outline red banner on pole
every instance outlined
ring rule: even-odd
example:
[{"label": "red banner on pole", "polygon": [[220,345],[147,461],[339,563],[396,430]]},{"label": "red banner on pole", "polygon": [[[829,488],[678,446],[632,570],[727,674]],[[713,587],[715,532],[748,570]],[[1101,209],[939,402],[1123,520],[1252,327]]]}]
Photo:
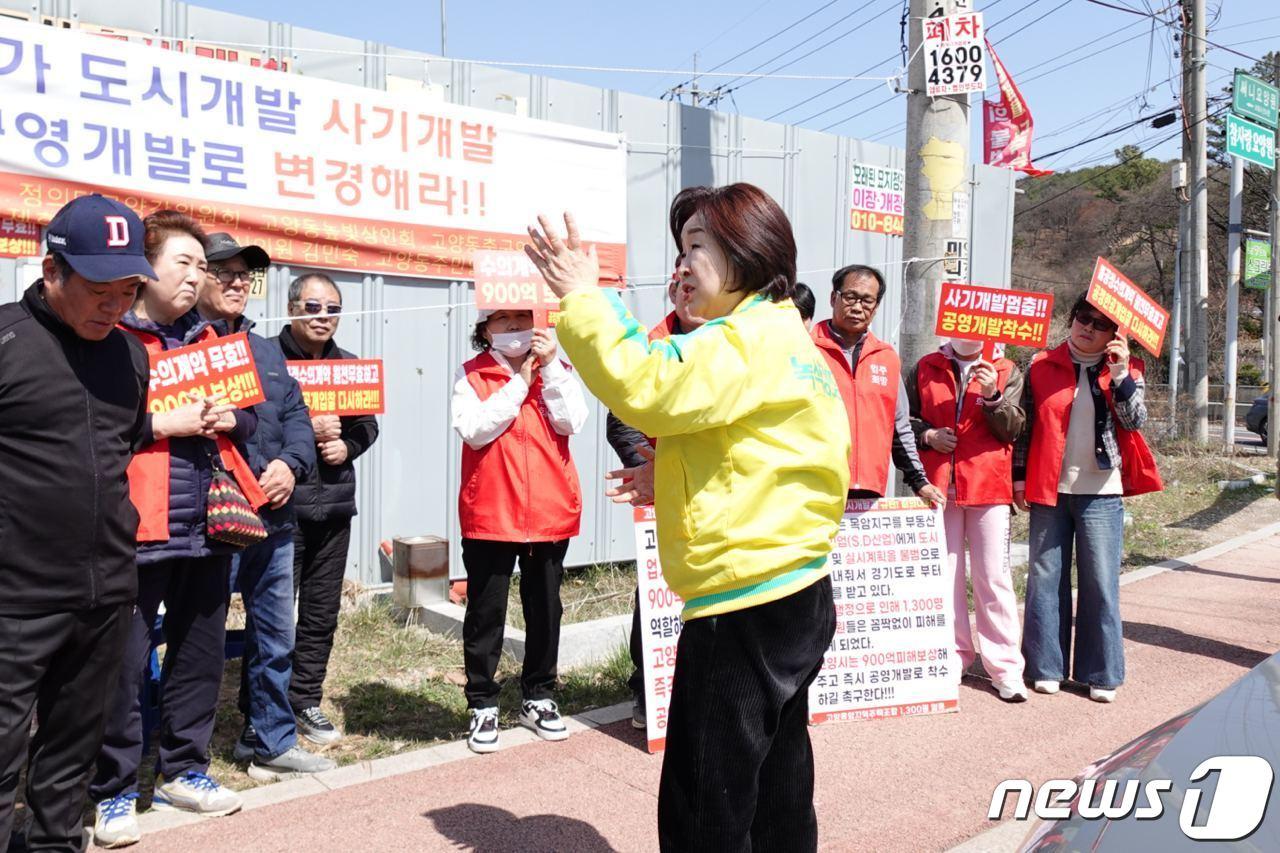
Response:
[{"label": "red banner on pole", "polygon": [[147,409],[155,415],[210,397],[229,402],[239,408],[246,408],[266,401],[246,333],[216,338],[180,348],[153,353],[150,360],[150,384]]},{"label": "red banner on pole", "polygon": [[1142,347],[1155,356],[1160,356],[1170,314],[1104,258],[1098,257],[1086,300],[1120,327],[1119,331],[1122,336],[1132,336]]},{"label": "red banner on pole", "polygon": [[957,282],[944,282],[935,327],[935,335],[984,342],[984,358],[991,359],[995,343],[1040,348],[1046,347],[1054,296],[1048,293],[1009,290]]},{"label": "red banner on pole", "polygon": [[385,410],[385,383],[382,359],[339,359],[335,360],[302,360],[286,362],[288,373],[300,384],[306,405],[311,415],[353,415],[382,414]]},{"label": "red banner on pole", "polygon": [[987,48],[994,67],[1001,96],[999,101],[984,101],[984,162],[989,165],[1022,171],[1034,177],[1050,175],[1053,171],[1037,169],[1031,162],[1031,145],[1033,122],[1028,105],[988,41]]}]

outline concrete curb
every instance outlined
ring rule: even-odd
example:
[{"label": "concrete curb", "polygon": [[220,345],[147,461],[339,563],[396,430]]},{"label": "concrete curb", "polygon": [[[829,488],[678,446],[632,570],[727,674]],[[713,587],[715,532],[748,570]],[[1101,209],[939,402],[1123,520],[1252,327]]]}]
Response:
[{"label": "concrete curb", "polygon": [[[241,792],[243,811],[250,811],[371,781],[405,774],[452,762],[482,758],[468,749],[464,740],[424,748],[380,759],[359,762],[319,774],[281,782],[266,784]],[[628,719],[631,715],[631,702],[581,712],[564,720],[571,733],[576,734]],[[143,834],[150,834],[199,822],[208,819],[188,812],[151,810],[137,816]],[[502,731],[503,750],[539,741],[534,733],[521,726]]]}]

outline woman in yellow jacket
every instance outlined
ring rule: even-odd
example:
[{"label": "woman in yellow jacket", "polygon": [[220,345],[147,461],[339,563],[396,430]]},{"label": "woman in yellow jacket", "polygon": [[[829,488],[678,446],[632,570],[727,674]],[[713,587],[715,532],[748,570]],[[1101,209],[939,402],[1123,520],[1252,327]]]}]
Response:
[{"label": "woman in yellow jacket", "polygon": [[685,257],[677,272],[693,313],[708,321],[693,333],[652,341],[612,289],[598,287],[599,270],[593,249],[584,250],[572,217],[566,214],[567,237],[561,239],[541,217],[528,252],[562,302],[557,335],[588,388],[620,418],[658,441],[654,487],[660,556],[668,583],[685,601],[659,797],[659,833],[662,850],[817,850],[807,693],[833,636],[835,620],[827,557],[845,505],[850,434],[837,387],[789,298],[795,283],[795,244],[789,222],[774,200],[753,185],[735,184],[724,188],[688,188],[674,199],[670,217],[672,233]]}]

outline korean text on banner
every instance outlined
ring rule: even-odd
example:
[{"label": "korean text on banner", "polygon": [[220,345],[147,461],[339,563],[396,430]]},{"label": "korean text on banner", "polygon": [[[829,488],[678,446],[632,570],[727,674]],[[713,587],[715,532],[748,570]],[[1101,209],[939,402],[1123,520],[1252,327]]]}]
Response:
[{"label": "korean text on banner", "polygon": [[996,74],[1000,96],[998,101],[983,100],[984,134],[984,162],[989,165],[1022,171],[1034,177],[1051,175],[1052,171],[1035,168],[1031,160],[1031,143],[1034,124],[1028,104],[988,41],[987,46]]},{"label": "korean text on banner", "polygon": [[385,381],[382,359],[341,359],[337,360],[302,360],[286,362],[288,372],[301,386],[305,403],[311,415],[374,415],[385,413]]},{"label": "korean text on banner", "polygon": [[264,402],[265,398],[246,333],[212,339],[180,348],[152,353],[150,359],[150,385],[147,409],[153,414],[162,413],[209,397],[228,402],[241,409]]},{"label": "korean text on banner", "polygon": [[921,49],[924,54],[927,95],[932,97],[984,91],[986,87],[985,68],[985,32],[982,12],[971,12],[944,17],[922,19],[923,39]]},{"label": "korean text on banner", "polygon": [[1086,297],[1089,303],[1131,335],[1140,345],[1154,356],[1159,357],[1167,328],[1169,313],[1103,258],[1099,256]]},{"label": "korean text on banner", "polygon": [[944,568],[947,553],[941,512],[920,499],[849,500],[830,559],[837,628],[818,677],[809,690],[810,723],[939,713],[957,710],[959,677],[952,620],[952,584]]},{"label": "korean text on banner", "polygon": [[14,258],[38,256],[42,253],[40,247],[40,227],[34,223],[6,217],[0,219],[0,257]]},{"label": "korean text on banner", "polygon": [[944,281],[935,326],[935,335],[1038,348],[1046,346],[1053,304],[1053,295],[1048,293],[1019,291],[981,286],[965,283]]},{"label": "korean text on banner", "polygon": [[852,166],[850,195],[851,211],[850,225],[852,230],[865,231],[897,236],[903,235],[905,172],[901,169],[854,162]]},{"label": "korean text on banner", "polygon": [[523,251],[493,251],[481,250],[473,253],[472,260],[475,282],[474,292],[476,307],[480,309],[533,310],[535,327],[542,328],[553,325],[559,306],[559,300],[546,284],[544,278]]},{"label": "korean text on banner", "polygon": [[1268,290],[1271,285],[1271,246],[1269,240],[1250,237],[1246,237],[1245,243],[1243,283],[1245,287],[1260,290]]},{"label": "korean text on banner", "polygon": [[646,733],[648,749],[652,753],[664,749],[677,646],[683,623],[681,616],[683,601],[668,586],[663,576],[658,554],[656,520],[653,505],[634,509],[639,600],[639,612],[643,647],[646,711]]},{"label": "korean text on banner", "polygon": [[597,243],[603,271],[612,278],[625,274],[626,149],[619,135],[511,115],[244,65],[0,17],[0,96],[5,144],[0,147],[0,211],[42,225],[69,199],[95,190],[122,200],[143,216],[163,207],[189,212],[211,230],[233,231],[241,242],[261,245],[276,262],[407,276],[469,277],[472,250],[514,250],[527,240],[526,228],[549,199],[577,215],[585,239]]}]

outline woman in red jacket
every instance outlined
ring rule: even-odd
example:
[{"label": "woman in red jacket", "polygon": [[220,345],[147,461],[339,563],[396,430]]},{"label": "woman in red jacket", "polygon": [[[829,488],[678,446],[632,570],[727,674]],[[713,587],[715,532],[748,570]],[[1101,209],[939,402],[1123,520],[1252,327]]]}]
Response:
[{"label": "woman in red jacket", "polygon": [[[1126,339],[1117,335],[1117,326],[1091,306],[1082,295],[1071,308],[1068,340],[1055,349],[1038,353],[1032,360],[1021,403],[1028,423],[1015,449],[1014,502],[1030,514],[1030,560],[1023,641],[1027,675],[1039,693],[1054,694],[1070,669],[1074,680],[1089,687],[1091,700],[1112,703],[1125,674],[1118,582],[1123,542],[1123,497],[1160,490],[1163,486],[1153,456],[1140,431],[1146,420],[1142,359],[1131,357]],[[1071,558],[1075,552],[1078,586],[1074,650],[1072,646]]]},{"label": "woman in red jacket", "polygon": [[499,684],[494,680],[502,649],[510,578],[518,559],[521,568],[520,591],[526,629],[520,722],[545,740],[563,740],[569,735],[551,696],[555,681],[562,607],[559,592],[568,540],[579,533],[581,502],[579,479],[569,451],[569,436],[580,432],[589,414],[581,386],[557,355],[557,344],[548,329],[534,329],[530,310],[481,311],[472,340],[480,354],[457,369],[452,399],[452,425],[464,441],[459,512],[468,595],[463,631],[467,700],[472,713],[468,746],[477,753],[497,751]]},{"label": "woman in red jacket", "polygon": [[954,578],[953,617],[959,664],[957,678],[973,663],[976,655],[970,627],[966,587],[966,550],[983,664],[1000,698],[1008,702],[1026,701],[1016,594],[1013,589],[1009,557],[1010,504],[1012,500],[1012,450],[1026,420],[1019,404],[1023,375],[1009,359],[1001,358],[989,363],[980,357],[982,342],[955,339],[922,358],[905,379],[912,424],[920,450],[921,463],[931,483],[948,493],[943,515],[950,568]]}]

